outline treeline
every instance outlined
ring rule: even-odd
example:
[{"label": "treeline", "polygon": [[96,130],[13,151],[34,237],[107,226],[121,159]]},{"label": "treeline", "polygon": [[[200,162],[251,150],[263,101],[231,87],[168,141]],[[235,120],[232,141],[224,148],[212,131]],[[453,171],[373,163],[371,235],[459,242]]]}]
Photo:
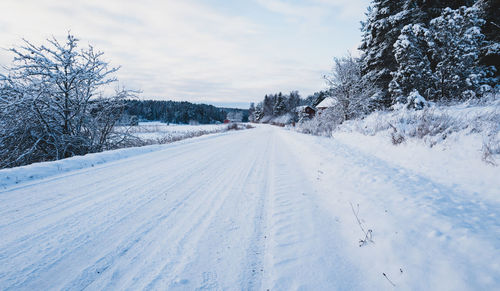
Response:
[{"label": "treeline", "polygon": [[224,121],[227,115],[226,111],[211,105],[201,104],[195,104],[188,102],[148,100],[127,100],[125,103],[125,114],[129,116],[136,116],[139,120],[160,121],[167,123],[184,124],[194,123],[205,124],[220,123]]},{"label": "treeline", "polygon": [[296,114],[296,107],[306,102],[300,98],[298,91],[293,91],[287,95],[280,92],[275,94],[269,94],[265,95],[264,100],[256,105],[253,103],[251,103],[249,111],[249,121],[254,122],[272,122],[272,120],[288,114],[288,121],[292,121],[297,119]]}]

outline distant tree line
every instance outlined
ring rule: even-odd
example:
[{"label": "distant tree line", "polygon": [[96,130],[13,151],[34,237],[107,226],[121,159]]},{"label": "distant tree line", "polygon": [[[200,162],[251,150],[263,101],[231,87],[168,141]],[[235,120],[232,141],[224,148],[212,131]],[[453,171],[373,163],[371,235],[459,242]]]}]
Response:
[{"label": "distant tree line", "polygon": [[291,91],[288,95],[281,92],[273,94],[266,94],[263,101],[257,104],[251,103],[249,110],[249,120],[253,122],[266,122],[271,120],[274,118],[290,114],[292,119],[296,119],[296,107],[305,103],[301,98],[298,91]]},{"label": "distant tree line", "polygon": [[222,109],[211,105],[203,104],[196,104],[184,101],[180,102],[176,101],[142,100],[125,100],[125,114],[129,116],[135,116],[140,120],[155,121],[159,121],[167,123],[182,124],[196,123],[203,124],[221,123],[226,119],[229,112],[237,111],[241,111],[243,116],[244,112],[248,121],[248,115],[247,110],[242,110],[226,108]]}]

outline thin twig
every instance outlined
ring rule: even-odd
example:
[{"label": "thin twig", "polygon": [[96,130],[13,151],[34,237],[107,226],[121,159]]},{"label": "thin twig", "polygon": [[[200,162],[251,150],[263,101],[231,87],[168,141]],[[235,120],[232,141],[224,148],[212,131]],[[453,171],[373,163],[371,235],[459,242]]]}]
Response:
[{"label": "thin twig", "polygon": [[369,229],[366,231],[358,215],[359,213],[359,204],[357,204],[357,211],[355,211],[352,203],[350,201],[351,208],[360,228],[365,236],[364,239],[360,239],[359,241],[360,245],[359,244],[360,247],[364,245],[369,242],[375,243],[374,242],[372,239],[372,231],[373,230]]},{"label": "thin twig", "polygon": [[383,275],[392,286],[395,287],[396,286],[388,277],[385,273],[382,273]]}]

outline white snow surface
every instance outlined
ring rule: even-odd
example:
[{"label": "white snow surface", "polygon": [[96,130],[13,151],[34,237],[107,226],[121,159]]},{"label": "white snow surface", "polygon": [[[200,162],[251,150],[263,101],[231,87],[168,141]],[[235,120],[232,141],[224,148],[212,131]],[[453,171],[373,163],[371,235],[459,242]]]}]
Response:
[{"label": "white snow surface", "polygon": [[138,126],[126,127],[119,127],[119,129],[124,130],[128,130],[132,135],[140,138],[144,140],[152,140],[168,138],[183,138],[191,133],[204,132],[209,133],[213,133],[220,132],[227,128],[227,124],[212,124],[198,125],[176,124],[168,124],[156,121],[149,122],[140,122]]},{"label": "white snow surface", "polygon": [[[40,179],[54,176],[76,170],[93,167],[101,164],[113,162],[118,160],[136,156],[143,154],[162,150],[166,149],[166,145],[156,145],[119,149],[73,157],[55,161],[37,163],[25,166],[4,169],[0,169],[0,190],[7,189],[7,187],[33,181],[35,182]],[[207,137],[204,136],[200,137],[193,137],[196,139],[213,138],[211,136]],[[185,143],[185,141],[177,141],[175,147]],[[215,136],[228,133],[216,133]],[[196,132],[195,127],[191,131]]]},{"label": "white snow surface", "polygon": [[[495,290],[500,282],[500,208],[498,181],[483,177],[500,176],[499,167],[479,167],[475,164],[454,169],[460,160],[439,165],[443,171],[451,170],[449,175],[437,174],[437,170],[420,168],[401,162],[412,150],[401,147],[395,157],[385,158],[364,145],[356,145],[355,140],[362,141],[355,135],[333,138],[310,136],[272,126],[260,125],[254,129],[207,136],[162,146],[162,150],[137,155],[79,170],[72,170],[53,176],[6,186],[0,190],[0,290],[11,290],[272,290]],[[373,241],[359,248],[359,239],[365,238],[351,208],[352,204],[365,230],[372,229]],[[460,171],[473,173],[468,181],[461,181]],[[392,150],[393,146],[374,142],[371,146]]]},{"label": "white snow surface", "polygon": [[326,97],[324,100],[319,103],[316,107],[319,108],[323,108],[323,107],[327,108],[335,106],[338,102],[337,100],[332,97]]}]

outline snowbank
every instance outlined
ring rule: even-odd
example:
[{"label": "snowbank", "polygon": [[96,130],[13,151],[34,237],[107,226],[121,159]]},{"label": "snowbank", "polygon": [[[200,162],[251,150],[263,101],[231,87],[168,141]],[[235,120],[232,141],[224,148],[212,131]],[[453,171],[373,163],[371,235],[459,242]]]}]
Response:
[{"label": "snowbank", "polygon": [[6,188],[10,186],[26,182],[57,175],[62,173],[85,168],[93,167],[97,165],[123,159],[134,156],[164,149],[166,145],[151,145],[142,147],[129,148],[107,151],[99,153],[88,154],[83,156],[77,156],[56,161],[37,163],[25,166],[4,169],[0,170],[0,188]]},{"label": "snowbank", "polygon": [[292,122],[293,118],[294,117],[290,114],[288,113],[283,115],[282,115],[278,117],[273,118],[269,121],[272,123],[287,124]]},{"label": "snowbank", "polygon": [[[498,285],[499,264],[492,259],[499,250],[499,211],[500,167],[492,167],[467,152],[471,147],[455,144],[453,148],[442,152],[437,146],[431,148],[415,139],[398,146],[392,145],[390,139],[380,135],[368,136],[358,132],[336,132],[332,138],[316,137],[295,133],[281,135],[285,145],[300,153],[302,163],[296,163],[296,168],[305,169],[304,174],[315,183],[317,196],[322,198],[318,204],[328,209],[338,222],[328,227],[337,227],[335,236],[344,238],[343,253],[348,253],[351,261],[356,262],[363,270],[362,281],[386,283],[386,287],[373,286],[359,289],[368,290],[412,290],[488,290]],[[365,244],[367,230],[372,230]]]},{"label": "snowbank", "polygon": [[410,139],[397,146],[393,145],[390,138],[387,134],[380,134],[373,136],[369,136],[356,132],[337,132],[333,134],[333,138],[341,143],[357,149],[366,154],[374,156],[395,166],[405,168],[423,177],[431,178],[452,189],[456,188],[465,189],[479,197],[500,203],[499,191],[500,187],[500,167],[496,167],[482,161],[481,140],[475,135],[465,135],[445,140],[431,148],[417,139]]},{"label": "snowbank", "polygon": [[[361,134],[368,137],[376,137],[394,145],[387,150],[394,150],[394,146],[413,145],[422,145],[436,152],[449,151],[461,156],[466,153],[468,158],[479,160],[491,165],[498,165],[500,161],[500,99],[481,104],[466,103],[453,106],[439,106],[428,104],[421,110],[408,109],[407,106],[398,106],[392,111],[378,111],[358,119],[350,120],[340,124],[334,120],[324,120],[327,116],[321,116],[322,120],[317,118],[298,126],[297,130],[304,133],[347,138],[349,134]],[[365,145],[370,144],[369,140],[359,141]]]},{"label": "snowbank", "polygon": [[293,115],[289,113],[276,117],[270,116],[264,116],[261,120],[260,118],[259,123],[261,123],[268,124],[266,123],[273,124],[288,124],[292,122],[293,120]]}]

